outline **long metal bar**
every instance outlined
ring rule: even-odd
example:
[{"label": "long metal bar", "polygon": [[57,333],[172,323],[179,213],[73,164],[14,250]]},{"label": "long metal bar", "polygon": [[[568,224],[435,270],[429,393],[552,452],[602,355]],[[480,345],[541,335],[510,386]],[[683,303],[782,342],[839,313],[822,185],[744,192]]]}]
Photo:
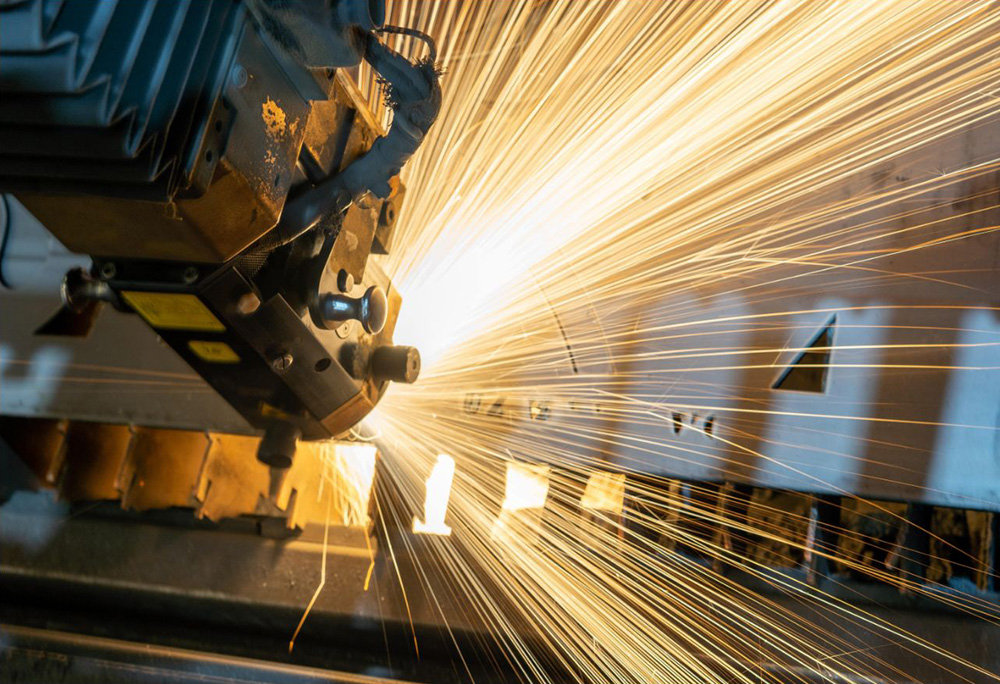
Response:
[{"label": "long metal bar", "polygon": [[146,682],[158,684],[204,684],[208,682],[252,682],[266,684],[381,684],[386,682],[407,683],[403,680],[335,671],[178,648],[174,648],[54,630],[2,624],[0,628],[0,672],[4,681],[97,682],[117,681]]}]

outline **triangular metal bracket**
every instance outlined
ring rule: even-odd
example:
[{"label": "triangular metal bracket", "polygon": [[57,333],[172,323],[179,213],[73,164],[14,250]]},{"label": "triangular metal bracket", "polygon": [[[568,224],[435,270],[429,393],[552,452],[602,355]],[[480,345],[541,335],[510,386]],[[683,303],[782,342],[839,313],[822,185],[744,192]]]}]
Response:
[{"label": "triangular metal bracket", "polygon": [[819,393],[825,392],[831,356],[836,319],[835,315],[815,333],[811,339],[772,384],[771,389],[787,391],[799,391]]}]

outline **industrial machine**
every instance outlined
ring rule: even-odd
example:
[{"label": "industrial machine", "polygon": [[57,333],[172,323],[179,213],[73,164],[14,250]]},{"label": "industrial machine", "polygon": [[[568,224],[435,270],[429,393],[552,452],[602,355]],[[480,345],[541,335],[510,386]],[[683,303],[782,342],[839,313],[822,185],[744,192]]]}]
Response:
[{"label": "industrial machine", "polygon": [[[400,171],[423,142],[442,104],[435,36],[387,24],[383,0],[0,0],[0,607],[0,675],[34,681],[500,682],[531,679],[511,654],[542,654],[533,665],[555,682],[583,680],[545,635],[509,617],[508,594],[482,578],[489,611],[474,607],[467,583],[429,570],[460,560],[477,567],[457,538],[416,532],[433,526],[391,496],[395,483],[380,467],[379,447],[356,429],[392,385],[418,381],[420,352],[393,335],[404,298],[385,259],[400,247],[395,225],[406,209]],[[1000,423],[996,349],[1000,232],[996,232],[1000,115],[995,114],[799,202],[815,210],[843,197],[890,197],[860,209],[860,219],[889,226],[864,249],[895,253],[885,276],[844,288],[837,273],[793,260],[760,280],[751,274],[686,290],[650,292],[596,318],[583,306],[518,339],[496,340],[497,352],[516,358],[542,337],[554,342],[544,373],[520,367],[486,387],[455,383],[451,417],[499,441],[513,433],[557,454],[572,434],[577,457],[595,469],[586,482],[566,476],[558,464],[477,463],[475,482],[463,462],[417,476],[454,488],[510,489],[538,476],[540,497],[486,513],[529,535],[558,519],[565,536],[583,544],[600,525],[637,538],[650,534],[637,520],[663,520],[682,537],[638,544],[681,568],[706,568],[791,613],[818,615],[818,603],[852,604],[975,664],[937,662],[852,615],[822,614],[822,629],[857,640],[893,667],[931,681],[973,680],[1000,667]],[[665,339],[628,338],[628,367],[591,341],[601,325],[628,331],[675,310],[691,313],[682,335]],[[763,660],[750,669],[782,681],[854,682],[849,673]],[[922,210],[925,224],[975,233],[966,241],[901,242]],[[906,197],[904,214],[893,194],[954,168],[992,168]],[[650,420],[631,420],[603,404],[609,392],[643,399]],[[585,390],[577,359],[621,383]],[[761,572],[725,567],[703,550],[710,542]],[[403,55],[385,45],[387,34],[408,35],[413,52]],[[873,577],[908,577],[923,590],[910,593]],[[742,348],[786,351],[752,364]],[[704,339],[713,351],[711,365],[689,352]],[[591,282],[582,277],[571,297],[585,302]],[[812,239],[846,227],[816,223]],[[948,278],[903,278],[940,269]],[[664,377],[681,389],[664,398]],[[770,279],[796,284],[772,293]],[[538,16],[563,6],[538,2]],[[384,90],[374,108],[367,86]]]},{"label": "industrial machine", "polygon": [[[421,366],[417,349],[393,345],[393,331],[402,298],[369,255],[388,253],[404,190],[397,175],[434,120],[441,101],[432,40],[425,60],[413,64],[378,41],[384,22],[383,2],[346,0],[321,7],[260,1],[179,3],[17,2],[3,7],[3,112],[0,127],[0,188],[29,210],[66,249],[92,259],[65,272],[61,285],[63,307],[36,330],[43,335],[87,336],[103,306],[137,314],[263,437],[257,455],[264,464],[288,468],[298,439],[315,440],[342,436],[372,409],[390,381],[414,382]],[[48,236],[11,221],[9,211],[2,258],[5,284],[15,289],[52,279],[52,271],[32,261],[18,274],[17,253],[31,252],[33,238],[44,246]],[[395,114],[390,130],[383,132],[347,71],[363,59],[380,75]]]}]

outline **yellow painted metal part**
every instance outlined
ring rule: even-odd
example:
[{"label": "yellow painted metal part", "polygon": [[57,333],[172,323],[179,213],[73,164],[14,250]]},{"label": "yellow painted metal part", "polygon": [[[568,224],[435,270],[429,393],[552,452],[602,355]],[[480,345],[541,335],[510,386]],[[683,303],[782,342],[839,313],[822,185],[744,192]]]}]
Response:
[{"label": "yellow painted metal part", "polygon": [[194,354],[204,361],[211,363],[230,364],[239,363],[240,359],[238,355],[228,344],[219,341],[197,340],[188,341],[188,346]]},{"label": "yellow painted metal part", "polygon": [[367,530],[370,526],[369,509],[377,455],[374,445],[338,442],[300,442],[291,469],[276,471],[259,462],[255,456],[260,439],[252,436],[95,423],[5,417],[2,423],[3,438],[12,446],[38,478],[42,486],[57,489],[60,498],[72,502],[119,500],[124,509],[143,511],[179,507],[192,509],[195,516],[215,521],[246,515],[283,519],[288,530],[301,529],[310,523],[325,523],[328,513],[331,524]]}]

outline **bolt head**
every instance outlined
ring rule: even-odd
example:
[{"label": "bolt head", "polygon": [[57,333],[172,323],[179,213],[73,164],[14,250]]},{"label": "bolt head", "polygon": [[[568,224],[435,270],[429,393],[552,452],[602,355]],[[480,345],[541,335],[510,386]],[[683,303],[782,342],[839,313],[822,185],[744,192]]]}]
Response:
[{"label": "bolt head", "polygon": [[345,339],[349,337],[352,333],[353,329],[353,321],[348,320],[338,327],[335,331],[338,337]]},{"label": "bolt head", "polygon": [[293,356],[289,352],[285,352],[278,355],[272,360],[272,368],[277,372],[283,372],[288,370],[292,364],[294,360]]},{"label": "bolt head", "polygon": [[200,274],[197,268],[193,266],[188,266],[184,271],[182,275],[182,279],[185,284],[191,284],[197,281],[200,275]]},{"label": "bolt head", "polygon": [[248,74],[246,68],[238,64],[231,69],[231,80],[234,86],[238,88],[242,88],[248,83]]},{"label": "bolt head", "polygon": [[254,313],[259,309],[261,302],[258,296],[254,292],[249,292],[242,295],[237,302],[236,307],[238,313],[243,316],[248,316]]}]

